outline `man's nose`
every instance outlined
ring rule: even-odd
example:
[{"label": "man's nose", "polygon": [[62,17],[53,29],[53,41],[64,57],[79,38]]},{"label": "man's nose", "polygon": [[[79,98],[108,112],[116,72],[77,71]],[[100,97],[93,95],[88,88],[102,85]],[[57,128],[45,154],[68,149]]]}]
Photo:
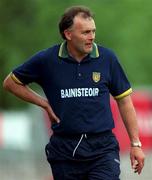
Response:
[{"label": "man's nose", "polygon": [[95,32],[90,32],[89,35],[89,39],[94,40],[95,38]]}]

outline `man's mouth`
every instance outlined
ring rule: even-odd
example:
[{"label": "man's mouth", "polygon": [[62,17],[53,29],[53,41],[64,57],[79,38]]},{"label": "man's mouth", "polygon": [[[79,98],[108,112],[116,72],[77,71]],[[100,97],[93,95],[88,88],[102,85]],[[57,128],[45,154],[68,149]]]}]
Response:
[{"label": "man's mouth", "polygon": [[92,48],[92,43],[86,43],[86,45],[88,48]]}]

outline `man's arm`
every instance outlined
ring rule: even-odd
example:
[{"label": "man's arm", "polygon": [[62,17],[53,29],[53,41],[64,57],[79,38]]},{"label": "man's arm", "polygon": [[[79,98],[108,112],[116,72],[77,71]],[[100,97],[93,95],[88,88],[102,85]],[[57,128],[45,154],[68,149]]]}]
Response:
[{"label": "man's arm", "polygon": [[3,83],[3,87],[8,91],[12,93],[16,96],[27,102],[29,102],[31,103],[39,106],[46,110],[48,114],[50,119],[52,122],[54,121],[59,123],[59,118],[56,116],[48,102],[47,99],[46,99],[39,95],[31,89],[28,86],[17,83],[12,79],[10,75],[8,75],[4,81]]},{"label": "man's arm", "polygon": [[[127,131],[130,139],[131,143],[135,143],[140,141],[139,138],[138,126],[136,117],[136,113],[131,99],[130,95],[123,98],[117,100],[118,107],[122,118]],[[139,174],[140,174],[144,165],[144,162],[145,156],[141,148],[139,147],[135,147],[131,146],[130,154],[131,164],[134,170]]]}]

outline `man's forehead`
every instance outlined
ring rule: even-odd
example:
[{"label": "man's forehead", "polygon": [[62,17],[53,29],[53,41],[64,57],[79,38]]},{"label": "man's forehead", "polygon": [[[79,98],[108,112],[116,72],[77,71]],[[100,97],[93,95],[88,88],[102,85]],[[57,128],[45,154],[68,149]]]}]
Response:
[{"label": "man's forehead", "polygon": [[83,16],[82,14],[79,14],[75,16],[73,20],[74,23],[78,21],[93,21],[95,20],[91,17],[87,16]]},{"label": "man's forehead", "polygon": [[95,23],[93,18],[91,17],[85,17],[85,18],[79,15],[78,15],[74,17],[73,21],[73,25],[77,25],[81,26],[82,24],[82,26],[86,25],[87,26],[88,25],[95,26]]}]

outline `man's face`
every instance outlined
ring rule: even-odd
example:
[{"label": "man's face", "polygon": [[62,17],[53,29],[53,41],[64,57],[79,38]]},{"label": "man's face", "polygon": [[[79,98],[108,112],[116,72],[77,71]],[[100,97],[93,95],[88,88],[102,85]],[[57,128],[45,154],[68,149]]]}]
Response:
[{"label": "man's face", "polygon": [[86,18],[84,18],[79,15],[77,15],[74,19],[72,27],[70,28],[68,36],[69,38],[68,40],[69,46],[74,52],[80,55],[85,55],[91,52],[93,47],[93,42],[95,38],[95,32],[96,28],[94,20],[90,17]]}]

